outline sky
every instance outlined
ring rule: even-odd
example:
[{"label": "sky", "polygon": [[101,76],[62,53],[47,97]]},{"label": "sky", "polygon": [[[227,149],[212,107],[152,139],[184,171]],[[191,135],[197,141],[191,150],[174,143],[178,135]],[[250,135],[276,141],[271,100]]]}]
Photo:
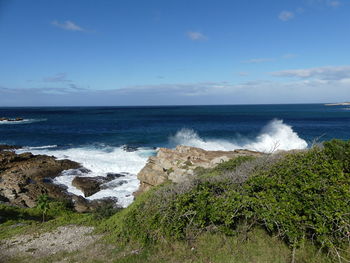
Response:
[{"label": "sky", "polygon": [[168,105],[244,104],[307,103],[341,102],[350,100],[350,0],[175,0],[79,0],[0,0],[0,106],[101,106]]}]

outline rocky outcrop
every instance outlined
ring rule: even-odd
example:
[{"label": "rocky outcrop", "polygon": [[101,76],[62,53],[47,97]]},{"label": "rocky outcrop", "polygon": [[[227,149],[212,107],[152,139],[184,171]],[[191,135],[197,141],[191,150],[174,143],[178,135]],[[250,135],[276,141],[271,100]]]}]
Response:
[{"label": "rocky outcrop", "polygon": [[68,194],[66,192],[62,187],[51,183],[52,179],[60,174],[64,170],[77,168],[81,165],[75,162],[67,160],[57,160],[53,157],[42,155],[33,155],[30,153],[17,154],[10,151],[0,151],[0,193],[1,199],[6,200],[12,204],[25,207],[32,207],[36,205],[37,197],[43,194],[47,194],[51,197],[56,198],[62,198],[66,199]]},{"label": "rocky outcrop", "polygon": [[25,119],[18,117],[13,119],[4,117],[2,117],[1,116],[0,121],[10,121],[8,122],[15,121],[21,121]]},{"label": "rocky outcrop", "polygon": [[246,150],[222,151],[208,151],[198,148],[180,145],[174,149],[160,148],[157,153],[157,155],[149,158],[147,163],[143,169],[138,174],[138,178],[141,182],[139,190],[134,194],[137,195],[149,189],[149,188],[163,183],[168,180],[175,182],[180,182],[194,175],[194,171],[197,167],[208,168],[212,168],[222,162],[241,156],[261,156],[262,153]]},{"label": "rocky outcrop", "polygon": [[[81,212],[88,212],[93,211],[99,207],[109,204],[116,206],[117,201],[116,198],[107,198],[91,201],[84,198],[67,192],[65,187],[52,183],[52,181],[55,177],[60,175],[63,170],[74,169],[87,170],[77,163],[69,160],[57,160],[54,156],[39,155],[35,155],[28,153],[17,154],[7,150],[17,148],[10,146],[4,146],[0,145],[0,149],[5,149],[0,152],[0,202],[10,203],[10,204],[23,207],[34,207],[39,196],[45,194],[54,199],[71,202],[76,211]],[[115,179],[125,175],[121,174],[108,174],[106,178],[97,178],[98,183],[96,187],[99,189],[104,189],[104,185]],[[90,192],[94,184],[90,182]],[[89,177],[77,177],[83,178],[96,179]],[[79,189],[84,189],[83,186]]]}]

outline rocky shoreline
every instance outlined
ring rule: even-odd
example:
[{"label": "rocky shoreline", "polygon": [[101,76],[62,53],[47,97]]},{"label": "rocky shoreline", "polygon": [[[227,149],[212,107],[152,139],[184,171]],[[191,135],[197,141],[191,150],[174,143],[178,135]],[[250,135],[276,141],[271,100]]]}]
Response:
[{"label": "rocky shoreline", "polygon": [[[108,187],[111,181],[125,175],[110,173],[105,177],[101,176],[95,177],[83,177],[77,176],[72,180],[72,185],[83,192],[84,196],[79,196],[68,192],[66,186],[60,185],[53,183],[54,178],[61,175],[62,172],[66,170],[78,171],[87,170],[80,164],[70,160],[57,160],[54,156],[40,155],[34,155],[30,153],[25,153],[17,154],[14,150],[20,148],[19,146],[0,145],[0,202],[4,202],[13,205],[24,207],[35,207],[39,196],[45,194],[54,199],[70,202],[76,211],[81,212],[85,212],[92,211],[100,206],[110,203],[117,204],[116,198],[107,198],[90,201],[86,198]],[[136,175],[140,183],[140,188],[133,194],[136,196],[148,190],[152,187],[156,186],[168,181],[178,183],[193,177],[197,168],[212,168],[216,166],[220,163],[241,156],[261,156],[263,153],[246,150],[222,151],[207,151],[199,148],[179,145],[175,149],[159,148],[156,156],[150,156],[144,168]],[[118,184],[126,183],[128,181],[119,180]]]},{"label": "rocky shoreline", "polygon": [[107,203],[111,203],[115,204],[116,200],[112,198],[90,201],[83,197],[69,193],[65,187],[52,183],[53,179],[61,174],[62,171],[72,169],[84,169],[80,164],[69,160],[57,160],[54,156],[38,155],[34,155],[30,153],[15,154],[14,150],[20,148],[16,146],[2,145],[0,147],[0,202],[22,207],[34,207],[39,197],[44,194],[48,195],[49,197],[71,203],[76,211],[81,212],[93,211],[98,207]]}]

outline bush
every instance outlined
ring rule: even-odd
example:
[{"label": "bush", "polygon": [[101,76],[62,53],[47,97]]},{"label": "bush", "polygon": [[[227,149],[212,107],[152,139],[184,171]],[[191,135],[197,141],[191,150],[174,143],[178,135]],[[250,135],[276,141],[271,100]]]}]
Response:
[{"label": "bush", "polygon": [[110,203],[107,204],[103,206],[98,206],[93,212],[93,217],[95,220],[99,220],[108,218],[120,211],[122,209],[121,207],[117,207],[114,205]]}]

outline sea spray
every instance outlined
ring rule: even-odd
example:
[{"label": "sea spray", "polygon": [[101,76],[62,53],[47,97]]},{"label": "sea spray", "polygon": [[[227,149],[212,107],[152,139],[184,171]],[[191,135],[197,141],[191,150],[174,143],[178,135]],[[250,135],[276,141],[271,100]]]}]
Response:
[{"label": "sea spray", "polygon": [[242,137],[238,140],[234,140],[204,139],[199,136],[194,130],[188,129],[182,129],[177,132],[175,136],[171,136],[169,141],[173,145],[180,145],[178,144],[201,148],[207,150],[218,150],[229,151],[237,149],[246,149],[264,152],[272,152],[276,150],[282,150],[303,149],[307,148],[308,145],[306,141],[299,137],[297,133],[293,131],[292,127],[286,124],[281,120],[273,120],[264,127],[256,138],[252,140]]}]

